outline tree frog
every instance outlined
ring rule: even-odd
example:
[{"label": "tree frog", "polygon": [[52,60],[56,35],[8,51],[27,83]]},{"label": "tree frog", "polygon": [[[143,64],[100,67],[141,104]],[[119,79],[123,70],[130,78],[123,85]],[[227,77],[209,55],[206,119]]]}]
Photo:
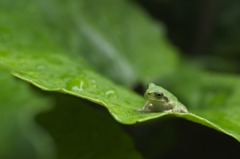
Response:
[{"label": "tree frog", "polygon": [[147,99],[147,101],[145,104],[139,111],[144,112],[175,112],[184,113],[188,112],[188,111],[184,105],[178,101],[178,99],[172,94],[168,91],[163,88],[152,83],[150,83],[144,95],[145,99]]}]

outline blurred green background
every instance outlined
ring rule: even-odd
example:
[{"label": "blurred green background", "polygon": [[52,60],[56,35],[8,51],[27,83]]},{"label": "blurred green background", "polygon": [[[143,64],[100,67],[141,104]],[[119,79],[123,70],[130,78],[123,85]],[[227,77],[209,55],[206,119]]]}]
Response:
[{"label": "blurred green background", "polygon": [[[59,158],[64,159],[87,158],[147,158],[151,159],[166,158],[231,158],[240,156],[238,152],[240,145],[238,141],[227,135],[196,123],[173,117],[166,117],[132,125],[122,125],[112,118],[107,110],[92,102],[60,93],[46,92],[16,78],[8,74],[20,68],[20,75],[25,75],[24,69],[34,76],[36,72],[31,66],[32,60],[39,72],[43,71],[42,63],[49,63],[49,67],[55,65],[64,67],[60,70],[56,67],[57,72],[48,72],[50,76],[62,71],[67,75],[68,69],[64,70],[64,68],[73,67],[73,77],[78,67],[74,68],[76,60],[85,69],[91,69],[142,96],[146,88],[147,83],[151,81],[161,84],[176,95],[192,112],[222,124],[237,134],[240,134],[239,124],[240,56],[240,1],[234,0],[208,0],[198,1],[184,0],[180,1],[176,0],[106,0],[102,1],[86,0],[52,0],[18,1],[0,0],[0,62],[5,66],[1,68],[0,81],[0,159],[13,159],[17,158],[32,159],[50,159]],[[52,52],[63,52],[73,58],[67,59],[65,65],[59,64],[57,59],[45,58],[45,54],[49,54]],[[53,81],[43,78],[50,88],[55,88],[62,80]],[[40,62],[35,64],[34,58],[39,58]],[[60,60],[65,56],[59,56]],[[6,70],[5,64],[9,65]]]}]

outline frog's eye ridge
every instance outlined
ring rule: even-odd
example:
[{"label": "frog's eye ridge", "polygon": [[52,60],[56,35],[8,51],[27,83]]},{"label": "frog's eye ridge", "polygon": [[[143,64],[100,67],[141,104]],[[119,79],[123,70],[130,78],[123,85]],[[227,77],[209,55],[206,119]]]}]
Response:
[{"label": "frog's eye ridge", "polygon": [[158,92],[154,95],[159,98],[163,97],[163,93],[162,92]]},{"label": "frog's eye ridge", "polygon": [[164,96],[165,97],[163,97],[166,102],[169,102],[168,98]]}]

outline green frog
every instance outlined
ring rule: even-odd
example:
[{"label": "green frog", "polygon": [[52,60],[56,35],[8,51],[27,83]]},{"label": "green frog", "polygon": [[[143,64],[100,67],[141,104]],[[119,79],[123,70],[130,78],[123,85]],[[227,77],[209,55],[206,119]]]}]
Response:
[{"label": "green frog", "polygon": [[187,113],[188,111],[186,107],[181,103],[178,100],[175,96],[165,89],[161,87],[154,84],[155,83],[150,83],[144,95],[145,99],[147,99],[147,101],[145,104],[139,111],[144,112],[171,112],[176,113],[174,112],[183,113]]}]

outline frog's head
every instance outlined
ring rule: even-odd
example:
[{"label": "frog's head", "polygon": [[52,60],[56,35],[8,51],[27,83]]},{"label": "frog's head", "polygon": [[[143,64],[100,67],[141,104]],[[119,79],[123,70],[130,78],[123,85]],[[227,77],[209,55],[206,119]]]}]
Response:
[{"label": "frog's head", "polygon": [[156,84],[150,83],[149,82],[148,88],[145,93],[144,96],[147,100],[152,100],[162,102],[168,102],[168,98],[165,96],[163,88],[160,87],[155,85]]}]

